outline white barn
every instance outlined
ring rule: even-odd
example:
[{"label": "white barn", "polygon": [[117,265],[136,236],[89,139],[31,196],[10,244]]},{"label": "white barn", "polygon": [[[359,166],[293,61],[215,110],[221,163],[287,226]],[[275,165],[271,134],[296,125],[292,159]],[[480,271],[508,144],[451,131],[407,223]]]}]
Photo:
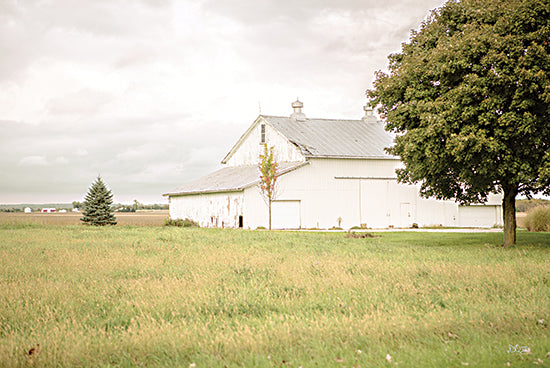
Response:
[{"label": "white barn", "polygon": [[502,225],[501,196],[493,196],[483,205],[460,206],[456,202],[421,198],[419,194],[419,186],[397,184],[395,170],[402,165],[398,157],[388,155],[383,149],[392,144],[393,140],[369,109],[365,108],[366,115],[361,120],[308,119],[302,111],[303,103],[297,101],[292,104],[294,111],[289,117],[260,115],[236,143],[222,161],[223,168],[206,176],[177,188],[164,195],[169,197],[171,219],[190,218],[204,227],[254,228],[268,226],[268,208],[260,194],[258,162],[265,145],[273,147],[276,160],[279,164],[278,195],[272,205],[272,228],[281,229],[350,227],[378,228],[438,225],[458,227],[489,227]]}]

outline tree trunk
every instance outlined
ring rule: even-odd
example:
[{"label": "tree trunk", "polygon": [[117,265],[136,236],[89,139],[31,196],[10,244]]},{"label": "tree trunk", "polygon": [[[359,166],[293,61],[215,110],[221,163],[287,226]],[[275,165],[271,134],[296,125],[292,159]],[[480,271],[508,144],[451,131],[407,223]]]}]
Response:
[{"label": "tree trunk", "polygon": [[269,211],[269,230],[271,230],[271,215],[272,205],[272,201],[270,198],[269,201],[268,205]]},{"label": "tree trunk", "polygon": [[504,247],[507,247],[516,244],[516,215],[515,200],[518,190],[517,185],[508,185],[503,187],[504,192],[503,205],[503,212],[504,228],[503,232],[504,238]]}]

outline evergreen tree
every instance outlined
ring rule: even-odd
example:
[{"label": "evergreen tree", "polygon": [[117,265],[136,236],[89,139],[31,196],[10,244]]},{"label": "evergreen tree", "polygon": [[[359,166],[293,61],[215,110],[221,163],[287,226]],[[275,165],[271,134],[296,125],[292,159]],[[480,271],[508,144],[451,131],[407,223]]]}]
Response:
[{"label": "evergreen tree", "polygon": [[99,175],[94,183],[93,183],[88,192],[83,203],[83,216],[80,220],[86,224],[98,226],[113,225],[117,224],[114,214],[114,210],[112,206],[113,202],[113,196],[110,190],[109,190]]}]

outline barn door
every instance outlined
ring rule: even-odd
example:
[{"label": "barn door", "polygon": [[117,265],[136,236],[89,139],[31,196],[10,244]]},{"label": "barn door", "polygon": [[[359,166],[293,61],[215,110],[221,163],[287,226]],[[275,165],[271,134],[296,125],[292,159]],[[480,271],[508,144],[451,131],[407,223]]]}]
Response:
[{"label": "barn door", "polygon": [[360,181],[360,222],[362,226],[365,225],[370,228],[383,228],[388,226],[388,218],[387,213],[389,213],[388,201],[389,193],[389,181],[381,180],[364,179]]},{"label": "barn door", "polygon": [[300,202],[301,201],[297,200],[287,201],[272,201],[272,228],[277,229],[298,229],[301,227],[300,214]]},{"label": "barn door", "polygon": [[495,225],[499,223],[497,213],[496,206],[474,205],[468,206],[459,206],[458,210],[459,218],[459,226],[466,227],[490,227]]}]

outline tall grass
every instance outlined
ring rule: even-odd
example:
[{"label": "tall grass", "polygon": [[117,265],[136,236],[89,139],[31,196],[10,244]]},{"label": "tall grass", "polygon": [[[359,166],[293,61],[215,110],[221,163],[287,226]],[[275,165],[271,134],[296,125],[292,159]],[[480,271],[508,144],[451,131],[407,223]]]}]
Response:
[{"label": "tall grass", "polygon": [[529,211],[523,220],[524,225],[529,231],[542,232],[550,232],[550,206],[542,206],[530,209]]},{"label": "tall grass", "polygon": [[[338,233],[258,232],[235,230],[119,227],[100,229],[77,226],[59,227],[6,225],[0,229],[0,367],[144,366],[221,367],[225,366],[384,367],[395,365],[403,367],[480,366],[533,365],[550,350],[549,319],[550,305],[549,254],[550,234],[519,233],[517,248],[500,248],[501,234],[383,233],[380,238],[352,239]],[[508,352],[510,345],[528,346],[531,354]]]}]

